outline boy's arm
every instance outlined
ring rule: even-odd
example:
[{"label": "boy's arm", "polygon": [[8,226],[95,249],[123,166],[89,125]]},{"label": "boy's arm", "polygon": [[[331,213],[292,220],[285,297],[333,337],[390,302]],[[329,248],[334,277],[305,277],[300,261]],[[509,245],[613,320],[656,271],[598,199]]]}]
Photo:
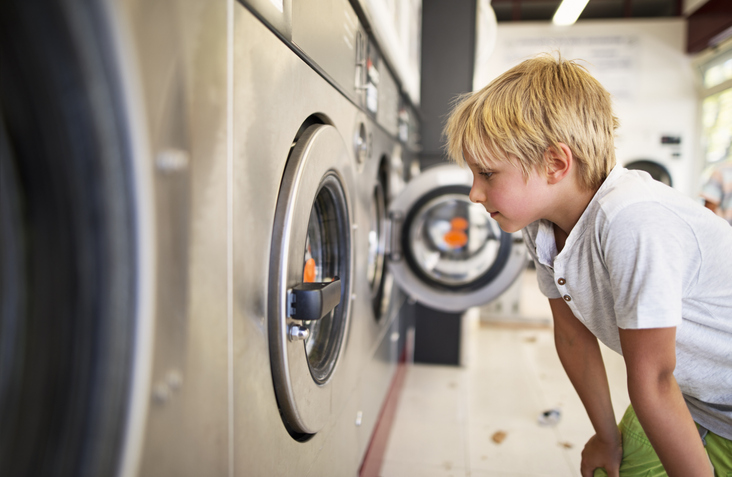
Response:
[{"label": "boy's arm", "polygon": [[583,477],[592,476],[595,468],[601,467],[605,469],[610,477],[617,476],[622,456],[621,436],[617,426],[612,406],[606,373],[599,345],[596,338],[573,314],[563,299],[549,299],[554,321],[555,345],[561,362],[568,376],[579,396],[597,434],[590,439],[583,452],[581,470]]},{"label": "boy's arm", "polygon": [[669,476],[712,476],[712,471],[695,424],[689,412],[673,374],[676,363],[675,347],[676,327],[633,330],[620,329],[620,338],[627,369],[629,395],[638,419]]}]

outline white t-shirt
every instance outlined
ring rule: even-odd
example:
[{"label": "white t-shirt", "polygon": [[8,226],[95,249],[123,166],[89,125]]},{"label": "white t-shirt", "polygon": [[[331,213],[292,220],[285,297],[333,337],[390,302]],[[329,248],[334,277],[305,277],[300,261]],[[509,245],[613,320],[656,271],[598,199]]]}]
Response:
[{"label": "white t-shirt", "polygon": [[695,421],[725,438],[732,439],[732,226],[693,200],[653,179],[646,173],[616,166],[595,195],[567,238],[562,252],[557,254],[552,224],[542,219],[527,226],[523,234],[526,245],[536,264],[540,290],[549,298],[563,298],[577,318],[608,347],[622,354],[618,328],[633,329],[677,327],[675,376]]}]

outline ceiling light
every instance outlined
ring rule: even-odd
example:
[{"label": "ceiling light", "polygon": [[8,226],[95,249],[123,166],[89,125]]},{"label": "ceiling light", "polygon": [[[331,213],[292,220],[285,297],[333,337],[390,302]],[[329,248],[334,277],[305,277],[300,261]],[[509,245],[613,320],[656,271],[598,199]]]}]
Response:
[{"label": "ceiling light", "polygon": [[555,13],[552,22],[556,25],[571,25],[575,23],[587,4],[589,0],[563,0]]}]

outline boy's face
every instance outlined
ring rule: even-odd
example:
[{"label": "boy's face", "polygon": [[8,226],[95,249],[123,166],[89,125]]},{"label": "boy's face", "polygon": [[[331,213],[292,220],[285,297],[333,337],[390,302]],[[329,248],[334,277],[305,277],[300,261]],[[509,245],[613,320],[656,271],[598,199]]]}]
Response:
[{"label": "boy's face", "polygon": [[508,162],[498,162],[488,167],[481,166],[473,158],[466,154],[465,159],[473,174],[473,182],[469,197],[471,201],[482,205],[498,223],[505,232],[513,233],[543,217],[542,211],[548,197],[547,182],[545,177],[532,170],[527,182],[520,170]]}]

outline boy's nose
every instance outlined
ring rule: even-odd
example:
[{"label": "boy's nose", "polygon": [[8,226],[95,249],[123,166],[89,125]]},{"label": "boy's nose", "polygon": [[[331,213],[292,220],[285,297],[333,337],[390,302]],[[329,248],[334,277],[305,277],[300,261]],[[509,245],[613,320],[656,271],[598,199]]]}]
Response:
[{"label": "boy's nose", "polygon": [[469,196],[470,201],[476,203],[480,203],[484,202],[485,198],[484,196],[474,182],[473,184],[470,191]]}]

